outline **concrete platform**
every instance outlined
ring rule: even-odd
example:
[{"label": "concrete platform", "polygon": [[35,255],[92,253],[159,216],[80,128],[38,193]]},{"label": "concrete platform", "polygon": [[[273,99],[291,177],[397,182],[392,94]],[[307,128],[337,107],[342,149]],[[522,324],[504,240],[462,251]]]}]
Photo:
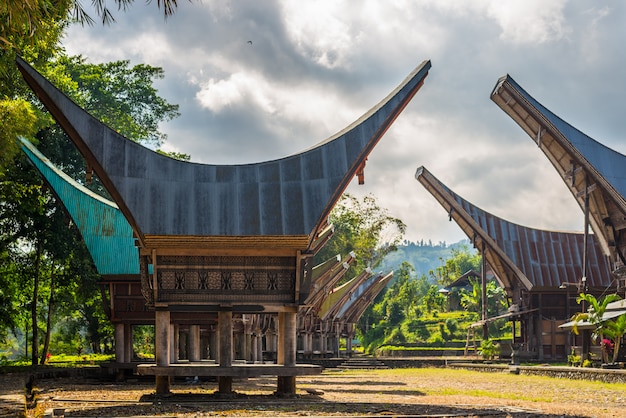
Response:
[{"label": "concrete platform", "polygon": [[234,364],[229,367],[223,367],[216,364],[215,365],[199,363],[195,364],[191,363],[176,363],[168,366],[158,366],[155,364],[141,364],[137,366],[137,374],[142,375],[171,376],[185,377],[198,376],[252,377],[265,376],[272,376],[285,377],[309,375],[321,374],[323,367],[318,365],[306,364],[298,364],[294,366],[286,366],[274,364]]}]

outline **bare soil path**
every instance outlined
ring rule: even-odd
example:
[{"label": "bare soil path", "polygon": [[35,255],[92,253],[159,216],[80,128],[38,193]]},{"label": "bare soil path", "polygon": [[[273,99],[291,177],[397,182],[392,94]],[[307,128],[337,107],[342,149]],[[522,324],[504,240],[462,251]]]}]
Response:
[{"label": "bare soil path", "polygon": [[[435,368],[364,370],[341,371],[329,370],[318,376],[300,377],[297,381],[297,397],[281,398],[273,395],[276,385],[276,378],[263,377],[233,382],[235,393],[232,397],[216,397],[217,383],[209,381],[189,382],[177,381],[172,384],[172,396],[158,398],[154,394],[154,384],[144,381],[129,381],[122,384],[82,378],[43,379],[37,382],[39,415],[50,414],[53,409],[63,409],[66,417],[146,417],[150,416],[189,417],[227,416],[236,417],[356,416],[379,417],[395,416],[482,417],[626,417],[626,385],[531,376]],[[23,407],[24,381],[26,376],[0,374],[0,416],[15,416],[16,407]]]}]

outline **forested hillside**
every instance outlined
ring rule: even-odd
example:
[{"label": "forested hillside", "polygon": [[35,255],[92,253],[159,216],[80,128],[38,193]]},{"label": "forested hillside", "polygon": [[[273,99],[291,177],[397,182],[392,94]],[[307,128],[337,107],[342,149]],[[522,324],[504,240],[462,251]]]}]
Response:
[{"label": "forested hillside", "polygon": [[405,240],[402,244],[397,246],[397,250],[387,254],[383,261],[377,270],[388,272],[392,270],[397,271],[403,262],[407,262],[413,266],[417,277],[424,275],[430,276],[429,272],[445,264],[445,260],[449,259],[453,249],[457,249],[462,246],[466,246],[471,249],[471,253],[475,254],[476,250],[472,248],[469,240],[464,240],[449,245],[444,242],[434,244],[430,241],[425,241],[413,242]]}]

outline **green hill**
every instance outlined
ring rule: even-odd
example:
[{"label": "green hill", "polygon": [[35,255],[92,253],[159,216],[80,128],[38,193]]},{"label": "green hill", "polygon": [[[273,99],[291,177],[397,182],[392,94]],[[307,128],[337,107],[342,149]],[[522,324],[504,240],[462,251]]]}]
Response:
[{"label": "green hill", "polygon": [[450,257],[452,249],[465,245],[471,247],[470,240],[462,240],[454,244],[448,245],[444,242],[434,244],[430,241],[422,240],[418,242],[404,241],[403,245],[399,245],[397,250],[387,255],[381,264],[376,270],[386,272],[397,269],[404,261],[409,262],[415,269],[418,277],[424,275],[428,276],[429,271],[433,270],[443,265],[445,260]]}]

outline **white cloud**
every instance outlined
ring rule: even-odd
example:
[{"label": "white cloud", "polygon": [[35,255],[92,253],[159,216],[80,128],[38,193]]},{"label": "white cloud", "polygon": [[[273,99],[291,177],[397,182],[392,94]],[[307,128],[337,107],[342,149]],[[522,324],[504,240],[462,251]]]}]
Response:
[{"label": "white cloud", "polygon": [[313,2],[285,2],[282,7],[287,33],[299,53],[305,58],[327,68],[346,66],[350,61],[352,47],[355,42],[355,36],[352,32],[349,24],[342,20],[343,16],[342,12],[346,10],[346,3],[339,1],[326,0]]},{"label": "white cloud", "polygon": [[492,0],[487,9],[487,13],[498,23],[502,30],[501,37],[505,40],[521,44],[530,44],[557,41],[567,36],[571,30],[566,23],[564,11],[567,0],[554,0],[550,1],[540,0],[510,0],[506,1]]}]

